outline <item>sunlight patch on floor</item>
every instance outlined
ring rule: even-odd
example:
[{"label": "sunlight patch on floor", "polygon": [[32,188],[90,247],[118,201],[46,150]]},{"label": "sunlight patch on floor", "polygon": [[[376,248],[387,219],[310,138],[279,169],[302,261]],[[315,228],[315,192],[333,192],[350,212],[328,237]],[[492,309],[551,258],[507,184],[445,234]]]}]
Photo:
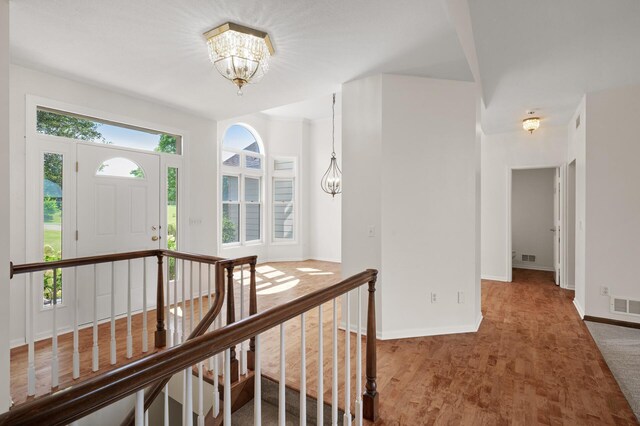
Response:
[{"label": "sunlight patch on floor", "polygon": [[334,275],[334,273],[332,272],[316,272],[312,273],[309,273],[309,275],[314,276],[330,275]]},{"label": "sunlight patch on floor", "polygon": [[303,267],[305,268],[297,268],[298,271],[307,273],[308,272],[321,272],[321,270],[313,268],[309,268]]},{"label": "sunlight patch on floor", "polygon": [[275,271],[276,269],[268,265],[264,265],[256,268],[256,272],[260,273],[261,274],[265,274],[269,272]]},{"label": "sunlight patch on floor", "polygon": [[[182,318],[183,314],[182,310],[180,306],[179,305],[177,308],[177,316]],[[172,314],[174,314],[175,308],[170,308],[169,311]]]},{"label": "sunlight patch on floor", "polygon": [[265,277],[270,279],[275,278],[286,274],[282,271],[276,270],[275,271],[263,274]]},{"label": "sunlight patch on floor", "polygon": [[266,295],[278,293],[288,290],[294,287],[300,283],[300,279],[296,279],[289,281],[257,292],[258,295]]}]

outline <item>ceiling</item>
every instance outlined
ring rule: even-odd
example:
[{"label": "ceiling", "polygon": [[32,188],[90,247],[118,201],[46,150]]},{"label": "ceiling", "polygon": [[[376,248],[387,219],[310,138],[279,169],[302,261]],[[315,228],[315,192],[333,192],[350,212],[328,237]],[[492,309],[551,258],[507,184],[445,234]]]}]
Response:
[{"label": "ceiling", "polygon": [[[192,0],[177,1],[123,0],[96,1],[52,0],[11,0],[11,51],[13,63],[74,79],[171,106],[211,119],[222,119],[325,96],[339,89],[342,83],[366,75],[382,72],[470,81],[472,76],[454,28],[448,17],[443,0],[405,0],[398,2],[383,0],[216,1]],[[244,96],[238,97],[232,84],[220,76],[209,61],[202,33],[226,21],[230,21],[268,31],[276,50],[270,65],[270,70],[261,83],[246,88]]]},{"label": "ceiling", "polygon": [[539,0],[534,2],[522,0],[468,0],[486,109],[483,118],[483,128],[486,133],[496,133],[521,129],[520,123],[529,110],[534,110],[543,118],[542,125],[567,125],[584,93],[633,84],[640,84],[640,1],[636,0]]}]

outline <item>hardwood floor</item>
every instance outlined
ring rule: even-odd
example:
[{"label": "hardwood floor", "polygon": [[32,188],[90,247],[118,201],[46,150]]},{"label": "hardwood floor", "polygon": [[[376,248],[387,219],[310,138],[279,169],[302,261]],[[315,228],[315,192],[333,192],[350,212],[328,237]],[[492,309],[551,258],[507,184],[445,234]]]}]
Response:
[{"label": "hardwood floor", "polygon": [[[394,340],[378,341],[378,390],[380,394],[380,425],[453,424],[540,424],[611,425],[638,424],[631,410],[584,324],[579,318],[572,303],[574,293],[554,286],[551,273],[514,269],[513,283],[482,281],[482,302],[484,319],[478,332],[474,333]],[[310,291],[339,281],[339,265],[325,262],[309,261],[259,264],[258,277],[258,309],[263,310]],[[300,321],[294,318],[285,325],[286,334],[287,384],[297,389],[299,383]],[[316,310],[306,315],[307,390],[310,395],[316,396],[318,314]],[[276,328],[261,335],[263,373],[273,378],[279,378],[279,332]],[[331,401],[331,303],[323,306],[324,340],[324,401]],[[12,392],[17,402],[26,389],[26,351],[21,348],[12,351]],[[70,344],[60,340],[62,387],[70,383]],[[38,351],[38,376],[45,382],[49,374],[47,361],[47,342],[41,342]],[[343,408],[344,332],[339,331],[340,406]],[[108,327],[101,335],[101,356],[108,356]],[[87,339],[81,335],[81,350],[90,354],[90,332]],[[352,354],[352,396],[355,388],[355,362]],[[124,348],[124,336],[118,333],[118,348]],[[352,334],[351,347],[354,355],[356,342]],[[100,365],[107,366],[107,358]]]}]

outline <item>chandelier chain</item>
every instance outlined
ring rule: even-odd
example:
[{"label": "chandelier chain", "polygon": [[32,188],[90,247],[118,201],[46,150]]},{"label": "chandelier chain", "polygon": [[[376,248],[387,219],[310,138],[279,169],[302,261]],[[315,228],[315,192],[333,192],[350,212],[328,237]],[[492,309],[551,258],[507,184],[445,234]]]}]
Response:
[{"label": "chandelier chain", "polygon": [[332,112],[332,156],[335,157],[335,103],[336,95],[337,94],[333,93]]}]

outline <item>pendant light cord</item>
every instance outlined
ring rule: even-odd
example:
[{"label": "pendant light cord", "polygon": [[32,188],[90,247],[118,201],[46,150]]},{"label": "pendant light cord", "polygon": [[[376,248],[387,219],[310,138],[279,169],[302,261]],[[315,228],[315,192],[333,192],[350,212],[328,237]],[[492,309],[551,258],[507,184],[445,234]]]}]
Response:
[{"label": "pendant light cord", "polygon": [[332,157],[335,157],[335,101],[336,95],[337,94],[333,93],[332,115]]}]

